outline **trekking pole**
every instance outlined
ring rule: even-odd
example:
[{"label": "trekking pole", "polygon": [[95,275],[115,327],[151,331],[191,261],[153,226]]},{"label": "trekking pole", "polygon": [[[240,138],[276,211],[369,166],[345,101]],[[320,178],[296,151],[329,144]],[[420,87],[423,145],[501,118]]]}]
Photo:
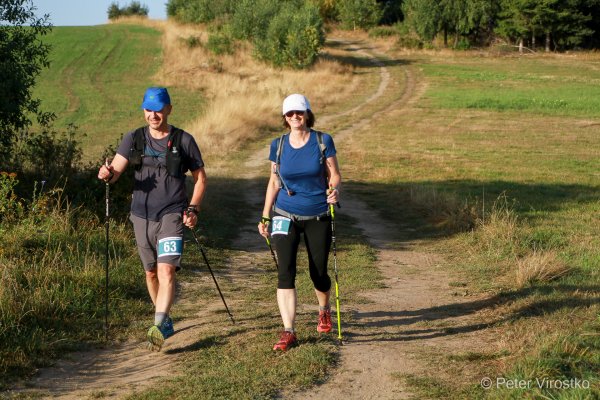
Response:
[{"label": "trekking pole", "polygon": [[275,264],[276,269],[278,269],[278,262],[274,252],[270,241],[268,237],[265,238],[265,239],[269,248],[273,259]]},{"label": "trekking pole", "polygon": [[[342,345],[341,321],[340,314],[340,301],[339,296],[338,273],[337,268],[336,245],[335,226],[335,222],[334,205],[330,204],[331,221],[332,237],[332,243],[334,259],[334,267],[335,287],[336,309],[337,318],[338,336],[338,340],[340,345]],[[338,205],[339,208],[339,202]]]},{"label": "trekking pole", "polygon": [[[104,323],[105,337],[106,342],[108,339],[108,319],[109,309],[108,305],[109,275],[109,223],[110,211],[109,209],[110,197],[109,180],[106,180],[105,183],[105,319]],[[108,169],[109,166],[109,162],[106,158],[105,164]]]},{"label": "trekking pole", "polygon": [[201,253],[210,273],[214,282],[228,314],[233,324],[235,324],[235,322],[231,313],[226,303],[222,293],[208,261],[203,248],[200,243],[194,230],[190,228],[190,230],[192,233],[195,241]]}]

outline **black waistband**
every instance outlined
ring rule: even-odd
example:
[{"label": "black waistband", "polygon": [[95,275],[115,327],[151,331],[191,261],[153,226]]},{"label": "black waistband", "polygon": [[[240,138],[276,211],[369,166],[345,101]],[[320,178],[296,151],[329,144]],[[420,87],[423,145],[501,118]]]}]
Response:
[{"label": "black waistband", "polygon": [[310,216],[305,216],[293,214],[287,212],[276,207],[273,207],[274,212],[275,212],[281,215],[289,218],[295,221],[319,220],[330,215],[328,211],[324,213],[318,215]]}]

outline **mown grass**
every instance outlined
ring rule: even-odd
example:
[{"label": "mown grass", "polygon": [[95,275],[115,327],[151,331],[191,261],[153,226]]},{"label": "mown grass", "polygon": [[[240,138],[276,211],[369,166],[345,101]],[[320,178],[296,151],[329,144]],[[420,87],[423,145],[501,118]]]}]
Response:
[{"label": "mown grass", "polygon": [[[415,107],[388,114],[366,133],[355,135],[353,147],[343,147],[340,153],[346,177],[354,181],[344,186],[362,197],[381,213],[401,226],[413,226],[418,230],[398,234],[399,239],[421,239],[426,249],[443,254],[449,266],[471,290],[490,293],[491,302],[480,308],[482,334],[493,328],[494,343],[505,356],[497,361],[449,359],[430,355],[429,364],[441,366],[425,376],[401,378],[426,398],[594,398],[600,397],[598,337],[600,333],[600,252],[599,186],[597,179],[600,168],[599,125],[589,121],[598,117],[597,57],[485,58],[468,54],[448,57],[418,55],[410,58],[421,71],[426,91]],[[484,373],[491,377],[536,377],[552,379],[587,379],[592,387],[586,391],[544,389],[519,392],[508,390],[482,391],[477,382]],[[458,382],[453,376],[444,377],[444,370],[458,364],[477,377]],[[555,101],[564,101],[564,106],[554,107]]]},{"label": "mown grass", "polygon": [[[146,87],[161,85],[161,78],[156,76],[163,64],[162,35],[159,30],[144,26],[119,24],[84,27],[56,27],[44,38],[44,42],[52,46],[50,57],[50,67],[42,71],[33,94],[42,100],[42,109],[55,113],[59,118],[55,121],[56,128],[64,128],[69,124],[74,124],[87,136],[82,138],[85,160],[92,160],[100,156],[107,145],[116,143],[122,134],[144,124],[143,115],[140,106]],[[188,120],[203,108],[204,98],[200,92],[183,86],[173,85],[169,87],[174,107],[172,122],[184,128]]]},{"label": "mown grass", "polygon": [[553,116],[559,115],[589,117],[597,117],[600,112],[600,74],[595,66],[596,62],[576,56],[559,58],[541,57],[523,57],[510,59],[500,65],[493,59],[479,57],[469,58],[460,56],[440,63],[435,61],[422,67],[435,89],[427,94],[433,107],[460,109],[481,109],[499,111],[518,111]]}]

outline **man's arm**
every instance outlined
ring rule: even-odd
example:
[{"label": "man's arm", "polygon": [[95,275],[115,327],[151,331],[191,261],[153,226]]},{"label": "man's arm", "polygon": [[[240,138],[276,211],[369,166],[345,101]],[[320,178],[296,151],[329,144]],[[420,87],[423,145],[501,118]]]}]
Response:
[{"label": "man's arm", "polygon": [[184,213],[183,219],[183,223],[188,227],[193,228],[197,221],[197,214],[200,210],[202,201],[205,193],[206,187],[206,176],[205,171],[203,167],[191,172],[194,182],[194,186],[192,196],[189,205],[194,208],[197,212],[188,212]]},{"label": "man's arm", "polygon": [[122,173],[124,172],[128,164],[128,160],[124,157],[117,153],[109,166],[103,165],[99,168],[98,179],[103,180],[109,183],[112,183],[117,181]]}]

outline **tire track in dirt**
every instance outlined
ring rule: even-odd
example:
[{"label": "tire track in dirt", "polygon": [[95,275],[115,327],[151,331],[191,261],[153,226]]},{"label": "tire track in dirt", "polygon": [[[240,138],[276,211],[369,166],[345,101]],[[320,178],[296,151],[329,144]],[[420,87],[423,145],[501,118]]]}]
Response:
[{"label": "tire track in dirt", "polygon": [[[381,337],[397,337],[396,314],[407,307],[406,297],[411,296],[413,309],[431,306],[428,294],[438,293],[443,290],[443,280],[431,270],[435,263],[431,256],[407,250],[399,251],[386,248],[391,244],[388,239],[398,228],[389,225],[360,201],[345,195],[343,199],[344,208],[341,212],[348,213],[357,218],[364,235],[378,251],[377,266],[384,275],[386,288],[364,294],[373,303],[353,309],[341,302],[343,312],[352,311],[354,321],[352,326],[342,326],[343,337],[349,342],[340,348],[340,364],[327,382],[307,391],[282,393],[282,398],[301,399],[311,398],[388,399],[403,398],[404,388],[391,376],[390,371],[416,371],[421,366],[413,360],[409,352],[402,352],[397,347],[402,346],[402,342],[395,342]],[[426,89],[424,84],[419,85],[412,67],[406,65],[404,69],[405,79],[404,90],[399,98],[364,118],[334,133],[337,146],[354,133],[361,131],[391,111],[414,104]],[[321,117],[319,123],[325,123],[350,116],[385,95],[390,82],[390,74],[386,66],[370,51],[366,51],[364,46],[359,50],[352,44],[341,40],[336,42],[347,44],[347,51],[357,52],[369,58],[370,62],[379,68],[380,81],[376,90],[360,105],[342,112]],[[263,237],[258,236],[254,221],[248,221],[244,226],[249,226],[236,241],[235,246],[246,252],[236,263],[240,265],[259,254],[267,252]],[[245,178],[249,180],[265,174],[268,170],[268,146],[252,156],[245,164]],[[248,184],[244,191],[250,209],[262,210],[264,187]],[[421,268],[420,273],[409,280],[399,280],[407,266]],[[340,289],[343,297],[343,265],[340,271]],[[298,304],[300,308],[307,305]]]}]

